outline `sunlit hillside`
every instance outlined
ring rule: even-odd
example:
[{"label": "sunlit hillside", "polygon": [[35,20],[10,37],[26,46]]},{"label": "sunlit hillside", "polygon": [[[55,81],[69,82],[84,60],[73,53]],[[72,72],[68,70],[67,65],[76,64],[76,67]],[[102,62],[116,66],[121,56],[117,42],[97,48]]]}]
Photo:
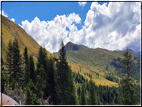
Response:
[{"label": "sunlit hillside", "polygon": [[[120,68],[116,66],[118,62],[121,62],[118,60],[123,58],[123,51],[111,51],[104,49],[98,48],[96,49],[78,50],[79,51],[67,51],[67,61],[68,61],[71,68],[74,72],[78,72],[82,75],[88,79],[90,79],[90,75],[94,76],[93,77],[93,80],[96,84],[97,85],[117,86],[119,81],[122,76],[121,70],[118,69]],[[131,52],[136,64],[136,69],[137,69],[134,75],[135,75],[134,77],[136,80],[138,84],[139,82],[139,76],[140,70],[138,66],[141,65],[137,62],[139,62],[140,56],[136,54],[131,50]],[[58,53],[54,53],[54,54],[58,59]],[[108,77],[109,76],[114,78],[112,80],[106,77]],[[72,50],[72,48],[70,49]]]},{"label": "sunlit hillside", "polygon": [[[5,59],[5,54],[6,56],[7,47],[10,39],[12,41],[15,39],[13,38],[17,38],[19,43],[20,49],[20,53],[23,54],[24,50],[24,49],[26,46],[29,51],[29,54],[33,55],[35,60],[37,59],[35,57],[37,56],[38,50],[40,46],[35,40],[22,29],[19,25],[15,24],[15,23],[4,16],[0,17],[2,18],[1,22],[3,23],[1,23],[2,27],[2,36],[1,34],[2,38],[2,57],[4,61]],[[52,55],[47,51],[48,56]]]}]

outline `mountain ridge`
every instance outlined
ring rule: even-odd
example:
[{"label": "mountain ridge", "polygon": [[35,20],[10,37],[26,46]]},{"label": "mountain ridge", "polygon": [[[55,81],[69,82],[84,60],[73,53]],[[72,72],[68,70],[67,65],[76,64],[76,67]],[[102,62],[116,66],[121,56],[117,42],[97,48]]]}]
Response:
[{"label": "mountain ridge", "polygon": [[[65,46],[65,50],[68,51],[77,51],[82,50],[93,49],[95,48],[90,48],[84,45],[80,44],[76,44],[72,42],[69,41]],[[123,52],[127,49],[123,50],[111,50],[100,48],[99,47],[94,49],[100,49],[109,51],[118,52]],[[138,54],[139,56],[140,52],[136,52],[135,53],[132,49],[128,48],[129,52],[133,54],[134,53],[134,54]]]},{"label": "mountain ridge", "polygon": [[[93,77],[93,81],[94,81],[96,85],[105,85],[112,86],[116,86],[119,84],[115,81],[112,81],[108,80],[107,76],[112,76],[117,79],[120,80],[121,77],[122,79],[122,73],[119,71],[116,70],[120,68],[119,67],[120,59],[123,59],[123,52],[126,50],[120,51],[116,50],[112,51],[106,49],[98,48],[95,49],[89,48],[86,50],[78,50],[74,51],[70,50],[66,51],[66,55],[67,59],[68,62],[71,67],[71,68],[74,72],[78,72],[86,78],[88,79],[90,78],[89,75],[92,75]],[[139,62],[138,62],[140,58],[133,50],[129,49],[131,54],[134,59],[134,62],[137,63],[137,73],[135,77],[136,81],[140,81],[136,79],[140,78],[139,77],[139,72],[140,74],[138,67],[139,69]],[[53,53],[54,56],[58,58],[59,57],[58,51],[57,53]],[[81,68],[81,73],[80,71]],[[66,48],[66,45],[65,46]]]},{"label": "mountain ridge", "polygon": [[75,44],[71,42],[68,42],[65,46],[65,50],[68,51],[72,51],[85,50],[89,49],[87,46]]}]

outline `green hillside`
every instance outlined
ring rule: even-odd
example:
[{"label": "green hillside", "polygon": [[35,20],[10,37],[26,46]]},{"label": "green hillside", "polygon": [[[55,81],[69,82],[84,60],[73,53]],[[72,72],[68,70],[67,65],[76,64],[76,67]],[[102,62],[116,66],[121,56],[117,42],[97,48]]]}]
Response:
[{"label": "green hillside", "polygon": [[[35,60],[37,59],[35,57],[37,56],[38,50],[40,46],[35,40],[22,29],[19,25],[15,24],[15,23],[4,16],[0,17],[2,18],[1,22],[2,28],[2,44],[1,42],[2,46],[2,57],[4,61],[5,59],[5,57],[6,53],[9,40],[13,41],[15,37],[16,38],[17,38],[19,42],[20,49],[21,54],[23,54],[24,49],[26,46],[29,51],[29,54],[33,55]],[[48,56],[52,55],[47,51]]]},{"label": "green hillside", "polygon": [[[74,72],[81,72],[79,73],[88,79],[89,79],[91,74],[93,77],[93,82],[94,80],[97,85],[100,85],[117,86],[120,78],[121,78],[123,73],[122,74],[119,66],[120,62],[120,59],[124,58],[123,57],[123,51],[111,51],[104,49],[99,48],[95,49],[80,50],[76,51],[67,51],[67,60],[69,63],[69,64]],[[131,50],[131,52],[136,64],[136,69],[133,77],[135,78],[137,82],[139,81],[140,77],[139,78],[140,70],[140,66],[139,68],[140,62],[139,64],[140,56],[136,54]],[[54,54],[58,59],[58,53],[54,53]]]}]

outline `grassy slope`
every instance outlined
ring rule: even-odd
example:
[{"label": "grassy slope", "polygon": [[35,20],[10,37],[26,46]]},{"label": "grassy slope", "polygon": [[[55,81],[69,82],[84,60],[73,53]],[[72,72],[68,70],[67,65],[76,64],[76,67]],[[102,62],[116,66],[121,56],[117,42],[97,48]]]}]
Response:
[{"label": "grassy slope", "polygon": [[[95,81],[96,85],[103,85],[114,86],[118,86],[118,83],[110,81],[105,78],[106,75],[110,75],[110,74],[119,79],[120,79],[120,75],[119,77],[116,72],[118,72],[114,67],[110,65],[113,59],[122,58],[123,58],[123,52],[121,51],[109,51],[105,49],[102,49],[99,48],[95,49],[82,50],[76,51],[67,51],[67,61],[68,61],[71,68],[74,72],[78,72],[86,78],[89,79],[89,75],[92,75],[93,77],[93,81]],[[54,53],[54,54],[58,59],[58,53]],[[138,56],[134,53],[132,53],[133,56]],[[81,71],[80,73],[80,69],[81,67]]]},{"label": "grassy slope", "polygon": [[[2,28],[2,57],[4,61],[5,59],[6,53],[9,40],[13,41],[15,37],[16,38],[17,38],[19,43],[20,49],[21,54],[23,55],[24,50],[25,46],[26,46],[30,55],[33,55],[35,61],[36,59],[36,55],[37,57],[38,50],[40,46],[33,38],[29,35],[18,25],[13,22],[7,18],[3,16],[2,17],[2,24],[1,22]],[[52,55],[47,51],[48,56]]]}]

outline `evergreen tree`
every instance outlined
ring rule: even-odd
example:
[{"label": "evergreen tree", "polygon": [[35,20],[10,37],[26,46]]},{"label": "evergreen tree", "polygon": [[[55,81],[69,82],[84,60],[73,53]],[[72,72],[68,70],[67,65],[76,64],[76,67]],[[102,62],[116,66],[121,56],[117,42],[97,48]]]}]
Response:
[{"label": "evergreen tree", "polygon": [[48,59],[46,51],[46,49],[41,47],[39,49],[38,55],[38,59],[37,57],[38,61],[37,64],[37,68],[41,68],[40,67],[42,64],[46,73],[47,73],[48,69]]},{"label": "evergreen tree", "polygon": [[10,88],[14,87],[13,80],[14,82],[14,78],[12,76],[14,72],[13,61],[13,48],[11,40],[10,40],[8,44],[8,51],[6,53],[6,65],[5,63],[6,67],[6,71],[7,71],[9,76],[8,81],[10,82],[9,85],[10,87],[8,88],[12,87]]},{"label": "evergreen tree", "polygon": [[37,76],[37,81],[36,85],[38,98],[43,98],[45,87],[46,89],[46,82],[45,77],[45,73],[43,65],[41,65],[37,72],[39,72]]},{"label": "evergreen tree", "polygon": [[56,104],[56,89],[55,84],[56,86],[55,78],[56,80],[56,74],[54,73],[56,73],[53,60],[51,59],[50,59],[48,64],[49,70],[47,76],[48,76],[47,79],[46,83],[46,87],[44,95],[45,99],[46,98],[50,97],[50,103],[49,101],[50,105],[53,101],[53,104]]},{"label": "evergreen tree", "polygon": [[90,87],[89,88],[89,94],[90,98],[89,96],[90,99],[89,103],[91,104],[89,105],[97,105],[97,96],[95,90],[95,85],[92,80],[92,78],[91,76],[89,83]]},{"label": "evergreen tree", "polygon": [[134,93],[134,88],[133,90],[134,86],[134,82],[132,78],[131,77],[133,73],[132,70],[133,72],[133,66],[134,68],[133,64],[134,66],[134,60],[133,62],[132,56],[129,50],[130,49],[125,49],[127,50],[123,53],[124,59],[122,61],[122,69],[125,73],[125,75],[121,81],[120,83],[121,93],[122,104],[129,105],[135,104]]},{"label": "evergreen tree", "polygon": [[33,57],[30,55],[28,63],[29,65],[28,64],[29,68],[29,79],[31,79],[35,85],[36,83],[36,75],[34,62]]},{"label": "evergreen tree", "polygon": [[29,66],[28,62],[29,58],[28,60],[28,54],[27,47],[25,47],[24,52],[24,63],[25,67],[24,65],[25,75],[25,85],[28,83],[29,79],[29,69],[28,66],[29,68],[28,64]]},{"label": "evergreen tree", "polygon": [[85,94],[85,84],[83,82],[82,85],[81,90],[82,88],[81,93],[81,102],[80,100],[81,103],[79,104],[84,105],[86,105]]},{"label": "evergreen tree", "polygon": [[1,92],[4,93],[4,88],[8,83],[8,76],[5,74],[4,69],[4,62],[2,57],[1,62]]},{"label": "evergreen tree", "polygon": [[40,104],[38,97],[36,95],[36,88],[34,84],[31,79],[28,81],[28,83],[25,89],[26,89],[27,98],[26,99],[26,104],[29,105],[36,105]]},{"label": "evergreen tree", "polygon": [[37,78],[36,83],[36,87],[38,90],[37,89],[38,93],[38,97],[40,98],[43,98],[44,96],[46,85],[47,76],[48,70],[48,60],[46,50],[44,48],[40,47],[39,50],[38,55],[37,68],[36,72]]},{"label": "evergreen tree", "polygon": [[24,76],[23,78],[24,74],[22,68],[22,61],[19,48],[18,40],[15,38],[15,40],[13,42],[13,48],[12,52],[13,58],[13,63],[12,61],[13,65],[13,71],[12,78],[14,78],[13,84],[14,83],[15,84],[17,82],[19,86],[22,86],[24,80]]},{"label": "evergreen tree", "polygon": [[68,97],[68,104],[73,105],[77,104],[76,103],[75,89],[73,79],[72,72],[69,66],[68,65],[69,72],[68,77],[69,75],[68,79],[69,77],[68,83],[68,87],[69,91],[68,89],[68,95],[67,93]]},{"label": "evergreen tree", "polygon": [[[59,52],[59,61],[57,62],[58,76],[58,89],[57,89],[60,100],[59,104],[63,104],[61,105],[67,104],[71,104],[75,103],[74,96],[76,96],[72,93],[74,93],[73,84],[71,69],[70,69],[66,60],[66,54],[65,47],[63,42],[62,40],[61,47],[61,48]],[[73,101],[73,102],[71,101],[72,99]]]},{"label": "evergreen tree", "polygon": [[80,105],[81,97],[80,98],[81,95],[81,91],[80,87],[78,87],[77,92],[78,100]]}]

